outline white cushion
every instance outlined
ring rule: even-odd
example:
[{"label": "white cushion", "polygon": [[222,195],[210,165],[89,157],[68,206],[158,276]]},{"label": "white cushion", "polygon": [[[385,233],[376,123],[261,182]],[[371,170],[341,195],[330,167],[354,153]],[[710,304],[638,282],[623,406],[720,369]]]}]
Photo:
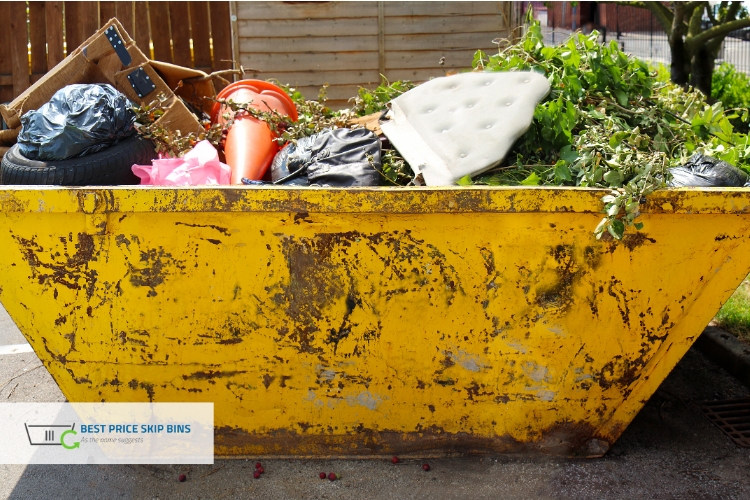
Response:
[{"label": "white cushion", "polygon": [[550,84],[543,75],[533,72],[470,72],[431,80],[405,93],[391,101],[391,119],[381,124],[382,131],[417,174],[421,173],[427,186],[451,185],[464,176],[479,174],[499,164],[517,139],[523,135],[530,126],[536,105],[550,92]]}]

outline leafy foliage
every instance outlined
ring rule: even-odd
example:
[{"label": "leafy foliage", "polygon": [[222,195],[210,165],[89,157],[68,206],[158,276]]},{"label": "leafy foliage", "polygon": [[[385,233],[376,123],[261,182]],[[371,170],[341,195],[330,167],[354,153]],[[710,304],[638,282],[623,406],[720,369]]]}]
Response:
[{"label": "leafy foliage", "polygon": [[476,68],[488,71],[536,71],[545,75],[551,83],[551,93],[536,108],[532,125],[525,135],[518,140],[502,165],[475,179],[474,183],[493,185],[553,185],[609,188],[612,192],[603,198],[606,215],[594,232],[600,238],[606,231],[620,240],[627,226],[643,227],[634,221],[639,213],[639,205],[644,196],[666,184],[670,167],[681,165],[695,152],[715,156],[747,170],[750,163],[750,146],[746,136],[735,131],[721,103],[708,105],[699,91],[687,91],[671,83],[660,81],[647,64],[622,52],[614,41],[606,45],[598,44],[596,31],[588,36],[578,33],[557,47],[544,46],[540,23],[532,23],[520,41],[491,56],[478,52],[474,59]]},{"label": "leafy foliage", "polygon": [[350,99],[352,106],[351,111],[357,116],[364,116],[378,112],[386,109],[388,103],[393,99],[415,87],[415,84],[406,80],[390,83],[384,79],[382,84],[372,91],[364,88],[360,88],[356,97]]},{"label": "leafy foliage", "polygon": [[729,119],[737,130],[747,134],[749,129],[748,124],[748,109],[750,106],[750,77],[743,73],[739,72],[729,63],[722,63],[719,67],[714,70],[712,77],[712,97],[717,100],[722,102],[726,108],[733,109],[737,112],[738,116]]}]

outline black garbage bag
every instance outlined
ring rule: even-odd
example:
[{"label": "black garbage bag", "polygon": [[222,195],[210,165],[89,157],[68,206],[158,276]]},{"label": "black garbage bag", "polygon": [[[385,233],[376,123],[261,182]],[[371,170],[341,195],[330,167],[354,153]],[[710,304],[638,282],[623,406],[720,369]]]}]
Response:
[{"label": "black garbage bag", "polygon": [[712,157],[699,154],[694,154],[685,165],[670,169],[673,178],[667,183],[671,187],[743,187],[748,181],[748,175],[743,171],[724,161]]},{"label": "black garbage bag", "polygon": [[366,129],[349,129],[344,128],[326,130],[310,137],[298,140],[296,145],[287,145],[276,157],[272,165],[272,179],[276,184],[311,185],[330,187],[378,186],[380,176],[378,169],[382,168],[380,141],[374,133]]},{"label": "black garbage bag", "polygon": [[274,183],[286,185],[292,185],[309,186],[306,169],[311,160],[312,154],[312,145],[317,140],[317,135],[297,139],[296,143],[290,142],[284,146],[274,158],[271,167],[271,175]]},{"label": "black garbage bag", "polygon": [[19,151],[26,159],[43,161],[62,160],[83,156],[103,150],[134,134],[135,114],[128,99],[109,84],[77,84],[66,86],[55,93],[49,102],[39,108],[25,113],[21,118],[22,129],[18,137]]}]

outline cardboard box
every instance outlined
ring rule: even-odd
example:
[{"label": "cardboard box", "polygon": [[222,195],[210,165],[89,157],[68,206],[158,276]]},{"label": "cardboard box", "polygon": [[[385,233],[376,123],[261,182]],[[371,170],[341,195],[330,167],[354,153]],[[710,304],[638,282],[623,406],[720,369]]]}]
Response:
[{"label": "cardboard box", "polygon": [[[112,19],[43,77],[10,103],[0,106],[0,112],[11,130],[20,126],[20,117],[27,111],[37,109],[50,100],[55,92],[67,85],[105,83],[111,84],[137,105],[147,104],[156,99],[158,93],[164,93],[168,98],[165,103],[166,111],[158,121],[165,129],[186,134],[191,132],[198,133],[204,130],[198,119],[174,92],[173,88],[180,86],[180,81],[171,75],[170,82],[176,87],[171,87],[153,67],[163,63],[154,63],[147,58],[124,29],[117,19]],[[195,99],[201,102],[216,95],[211,79],[193,91]],[[209,77],[204,72],[170,65],[193,77]],[[133,85],[134,80],[142,85]],[[146,79],[137,77],[145,75]]]}]

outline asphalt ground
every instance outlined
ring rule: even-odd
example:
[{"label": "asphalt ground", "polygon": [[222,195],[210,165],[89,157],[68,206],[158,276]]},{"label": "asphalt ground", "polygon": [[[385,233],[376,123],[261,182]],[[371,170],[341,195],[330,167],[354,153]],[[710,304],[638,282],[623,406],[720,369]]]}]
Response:
[{"label": "asphalt ground", "polygon": [[[387,460],[262,460],[265,473],[257,480],[253,478],[254,460],[216,460],[215,465],[0,465],[0,499],[174,498],[357,499],[460,498],[552,498],[750,499],[750,449],[738,447],[699,412],[699,401],[748,397],[750,390],[696,350],[691,349],[603,459],[571,459],[542,456],[499,456],[453,457],[424,461],[406,460],[396,465]],[[0,306],[0,402],[66,401],[56,384],[4,311]],[[341,478],[333,482],[319,479],[319,472],[334,472]],[[426,461],[432,467],[428,473],[421,469]],[[186,482],[177,482],[180,474],[188,476]]]}]

